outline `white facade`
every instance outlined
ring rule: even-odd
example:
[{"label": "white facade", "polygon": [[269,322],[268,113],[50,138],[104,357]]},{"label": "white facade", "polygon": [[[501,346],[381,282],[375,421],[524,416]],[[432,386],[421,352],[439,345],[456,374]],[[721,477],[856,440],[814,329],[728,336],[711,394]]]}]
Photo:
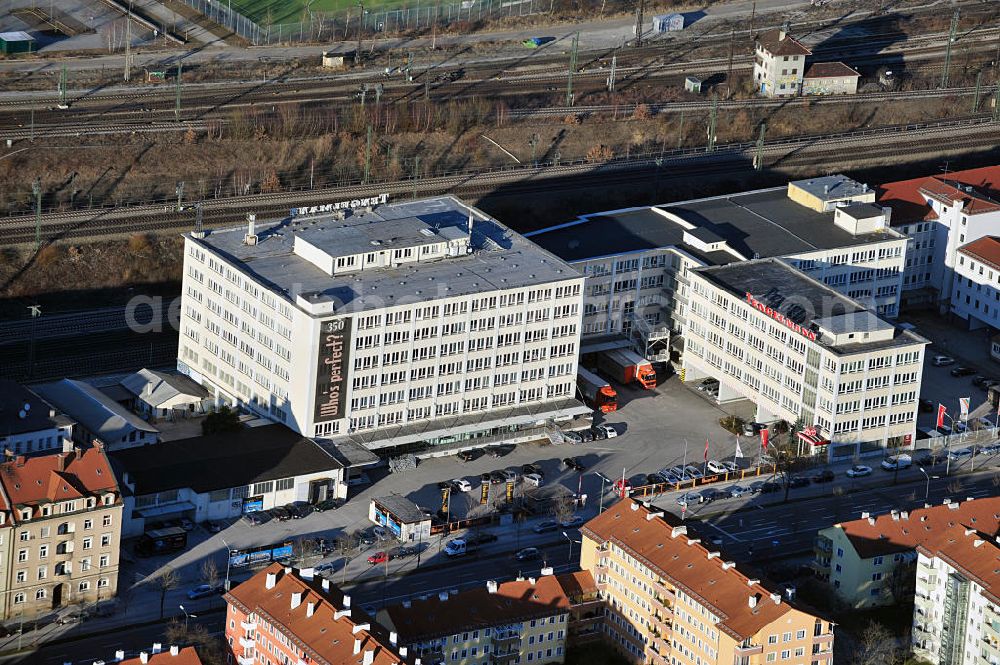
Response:
[{"label": "white facade", "polygon": [[345,220],[327,216],[297,224],[264,227],[253,245],[241,245],[239,230],[215,232],[204,238],[186,237],[184,291],[178,367],[224,401],[245,406],[309,436],[332,438],[348,435],[364,436],[369,447],[392,446],[398,440],[391,434],[411,425],[425,442],[448,436],[448,427],[463,416],[485,422],[490,414],[520,408],[533,414],[524,422],[537,423],[566,413],[550,405],[573,398],[579,345],[583,278],[565,264],[488,217],[449,197],[356,211]]},{"label": "white facade", "polygon": [[803,453],[843,458],[891,447],[913,447],[925,340],[877,318],[871,312],[778,260],[764,260],[690,271],[691,303],[684,331],[686,346],[683,364],[689,379],[710,375],[720,381],[719,400],[746,398],[756,403],[758,422],[784,421],[815,427],[817,446],[803,446]]},{"label": "white facade", "polygon": [[970,551],[970,559],[987,558],[985,566],[972,564],[971,568],[977,573],[982,572],[991,579],[984,580],[977,574],[971,574],[964,564],[972,562],[950,560],[929,549],[920,548],[917,565],[912,637],[912,648],[915,655],[935,665],[993,665],[1000,662],[1000,606],[995,595],[997,579],[995,564],[999,552],[996,544],[983,534],[970,530],[963,535],[960,525],[955,532],[955,538]]},{"label": "white facade", "polygon": [[806,65],[806,57],[811,52],[782,30],[772,30],[760,36],[755,44],[755,54],[753,72],[753,81],[759,93],[769,97],[794,96],[800,94]]},{"label": "white facade", "polygon": [[1000,267],[994,262],[1000,255],[1000,239],[985,237],[960,249],[958,255],[950,302],[951,313],[966,321],[970,329],[976,329],[988,326],[993,329],[1000,329]]}]

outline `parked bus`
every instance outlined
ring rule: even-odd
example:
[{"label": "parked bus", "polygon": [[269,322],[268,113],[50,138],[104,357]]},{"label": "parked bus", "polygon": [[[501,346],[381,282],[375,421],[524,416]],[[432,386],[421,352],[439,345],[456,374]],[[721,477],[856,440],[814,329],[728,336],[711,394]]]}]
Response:
[{"label": "parked bus", "polygon": [[187,547],[187,533],[182,527],[168,527],[146,531],[141,537],[136,546],[136,553],[141,556],[152,556],[182,550]]}]

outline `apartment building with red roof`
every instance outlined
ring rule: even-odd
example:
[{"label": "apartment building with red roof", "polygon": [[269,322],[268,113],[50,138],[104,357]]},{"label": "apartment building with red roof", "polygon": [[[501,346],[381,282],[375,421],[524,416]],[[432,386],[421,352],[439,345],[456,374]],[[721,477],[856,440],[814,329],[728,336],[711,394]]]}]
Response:
[{"label": "apartment building with red roof", "polygon": [[592,573],[606,608],[603,630],[608,640],[631,662],[661,665],[752,665],[778,661],[787,665],[827,665],[833,662],[833,624],[741,572],[734,564],[687,534],[687,528],[676,519],[639,502],[625,498],[582,526],[581,567]]},{"label": "apartment building with red roof", "polygon": [[[972,305],[975,299],[971,292],[982,292],[980,286],[990,284],[987,276],[981,282],[976,275],[958,275],[962,248],[985,236],[1000,235],[1000,169],[1000,165],[938,174],[884,184],[879,188],[877,200],[880,205],[891,208],[891,227],[910,236],[903,282],[903,305],[939,305],[942,313],[950,311],[966,320],[971,312],[962,307],[953,309],[952,305],[959,301],[964,305]],[[981,303],[990,305],[987,314],[991,314],[999,303],[991,293],[992,303],[981,297]],[[996,273],[991,284],[999,286]],[[965,302],[965,295],[970,295],[970,302]],[[958,292],[959,282],[964,286]]]},{"label": "apartment building with red roof", "polygon": [[144,649],[133,657],[126,657],[124,649],[116,651],[113,660],[105,661],[119,665],[202,665],[202,661],[194,646],[181,647],[176,645],[172,645],[164,649],[161,643],[154,643],[150,649]]},{"label": "apartment building with red roof", "polygon": [[893,604],[899,600],[894,593],[909,588],[918,548],[939,539],[943,533],[955,528],[968,528],[995,537],[1000,531],[1000,496],[962,501],[951,501],[910,511],[893,511],[879,515],[863,514],[861,519],[836,524],[820,531],[815,542],[813,567],[821,578],[828,580],[832,592],[843,602],[858,608]]},{"label": "apartment building with red roof", "polygon": [[5,619],[16,616],[27,618],[48,614],[71,605],[90,604],[113,598],[117,591],[122,505],[122,497],[103,446],[75,447],[67,440],[61,452],[29,457],[10,457],[0,465],[0,510],[4,530],[1,575],[0,613]]},{"label": "apartment building with red roof", "polygon": [[414,662],[405,646],[399,646],[397,635],[379,625],[361,609],[352,605],[352,599],[327,580],[314,576],[312,569],[295,569],[275,563],[260,571],[250,579],[229,591],[224,597],[228,604],[225,622],[225,636],[233,661],[238,665],[275,665],[279,663],[322,665],[398,665]]},{"label": "apartment building with red roof", "polygon": [[452,665],[477,665],[487,662],[497,665],[562,663],[568,642],[580,643],[596,637],[602,606],[593,577],[586,571],[555,576],[551,568],[543,568],[541,576],[500,583],[492,581],[480,588],[452,593],[448,591],[391,606],[379,613],[379,621],[399,636],[399,641],[424,663],[446,662]]}]

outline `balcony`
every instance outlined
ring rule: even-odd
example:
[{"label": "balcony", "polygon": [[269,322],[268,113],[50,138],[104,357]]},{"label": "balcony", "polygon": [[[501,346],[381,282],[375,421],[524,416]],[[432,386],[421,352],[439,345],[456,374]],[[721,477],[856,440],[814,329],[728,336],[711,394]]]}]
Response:
[{"label": "balcony", "polygon": [[817,644],[826,641],[833,640],[834,636],[833,632],[829,632],[827,633],[822,633],[818,635],[814,635],[812,638],[812,643]]},{"label": "balcony", "polygon": [[818,552],[828,555],[832,553],[832,541],[829,539],[824,537],[820,537],[815,540],[814,545],[814,549]]},{"label": "balcony", "polygon": [[762,645],[757,645],[745,642],[735,648],[735,653],[736,657],[747,657],[752,655],[761,654],[763,649]]},{"label": "balcony", "polygon": [[238,665],[255,665],[255,659],[251,656],[238,656],[236,660],[237,660]]},{"label": "balcony", "polygon": [[239,645],[246,649],[252,649],[255,647],[255,643],[253,640],[246,637],[239,637]]},{"label": "balcony", "polygon": [[246,631],[255,631],[257,628],[257,624],[255,621],[251,621],[247,620],[248,621],[241,621],[240,624],[241,628]]}]

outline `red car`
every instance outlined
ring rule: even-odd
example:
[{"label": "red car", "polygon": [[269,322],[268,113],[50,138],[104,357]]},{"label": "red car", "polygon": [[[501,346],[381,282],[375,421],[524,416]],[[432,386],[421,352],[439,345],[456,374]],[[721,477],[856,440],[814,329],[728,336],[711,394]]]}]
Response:
[{"label": "red car", "polygon": [[380,551],[368,557],[367,561],[371,565],[383,564],[390,560],[388,553],[384,551]]}]

